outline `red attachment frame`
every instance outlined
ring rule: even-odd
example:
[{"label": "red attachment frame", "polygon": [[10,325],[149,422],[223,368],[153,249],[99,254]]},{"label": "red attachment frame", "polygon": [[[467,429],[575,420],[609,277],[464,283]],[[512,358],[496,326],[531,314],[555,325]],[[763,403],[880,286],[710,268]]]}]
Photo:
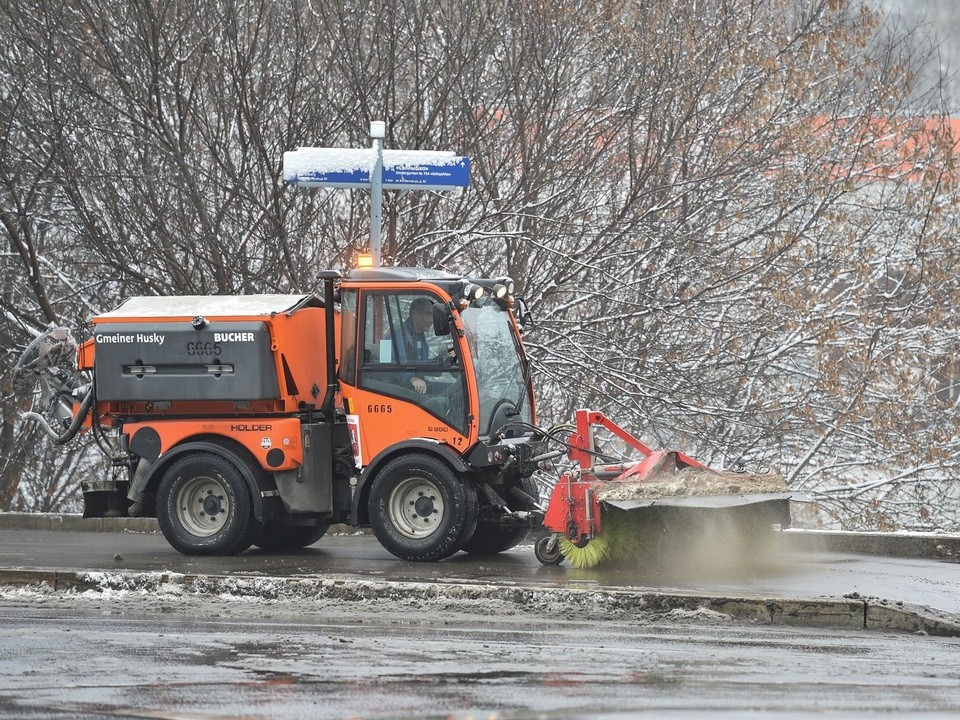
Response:
[{"label": "red attachment frame", "polygon": [[[637,465],[642,465],[667,453],[667,451],[654,451],[621,426],[605,416],[602,412],[580,409],[575,412],[577,434],[571,437],[569,441],[571,448],[568,453],[569,458],[586,471],[594,467],[595,450],[593,426],[602,426],[646,457]],[[706,469],[705,465],[682,453],[674,451],[668,451],[676,456],[678,466]],[[635,465],[625,471],[632,476],[639,474]],[[659,465],[659,460],[655,460],[649,467],[650,470]],[[635,480],[641,479],[634,476]]]},{"label": "red attachment frame", "polygon": [[[632,483],[649,481],[670,463],[676,468],[691,467],[708,470],[707,466],[680,452],[651,449],[629,432],[600,412],[581,409],[575,413],[577,432],[569,440],[569,458],[580,465],[580,472],[565,473],[554,488],[544,518],[544,528],[564,535],[574,543],[588,541],[602,530],[602,523],[597,491],[605,482],[628,481]],[[628,465],[594,465],[596,455],[593,429],[596,425],[605,428],[644,456],[644,460]]]},{"label": "red attachment frame", "polygon": [[544,528],[562,534],[575,543],[587,540],[598,534],[602,528],[598,503],[595,492],[595,482],[583,479],[569,472],[563,475],[554,487],[544,518]]}]

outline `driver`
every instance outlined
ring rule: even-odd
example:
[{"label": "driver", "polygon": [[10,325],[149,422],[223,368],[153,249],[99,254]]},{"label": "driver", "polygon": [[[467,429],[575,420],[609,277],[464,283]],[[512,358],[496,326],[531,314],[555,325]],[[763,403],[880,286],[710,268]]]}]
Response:
[{"label": "driver", "polygon": [[[426,331],[432,327],[432,304],[427,297],[416,297],[410,305],[408,317],[403,323],[403,330],[402,334],[403,342],[400,346],[401,362],[410,363],[426,362],[430,360],[430,351],[427,341]],[[425,394],[427,390],[427,381],[422,377],[410,374],[404,374],[401,378],[402,382],[421,394]]]}]

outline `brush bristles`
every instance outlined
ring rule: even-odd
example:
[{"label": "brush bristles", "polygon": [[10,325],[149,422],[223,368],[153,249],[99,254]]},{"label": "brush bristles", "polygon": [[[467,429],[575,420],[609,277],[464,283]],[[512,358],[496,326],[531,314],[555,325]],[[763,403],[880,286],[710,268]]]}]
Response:
[{"label": "brush bristles", "polygon": [[560,551],[564,558],[575,567],[582,569],[594,567],[603,563],[608,557],[610,547],[602,534],[586,542],[584,546],[580,547],[566,538],[560,538]]},{"label": "brush bristles", "polygon": [[655,530],[635,517],[631,522],[630,513],[607,508],[604,512],[602,520],[602,532],[581,547],[564,538],[560,537],[560,551],[564,558],[574,566],[581,569],[591,568],[599,565],[627,561],[640,556],[649,549],[651,541],[650,533]]}]

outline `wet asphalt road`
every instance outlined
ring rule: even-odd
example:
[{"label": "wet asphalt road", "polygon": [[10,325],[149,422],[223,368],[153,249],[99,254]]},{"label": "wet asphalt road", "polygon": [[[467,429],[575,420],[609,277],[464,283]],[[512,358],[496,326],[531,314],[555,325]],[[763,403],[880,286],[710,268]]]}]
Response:
[{"label": "wet asphalt road", "polygon": [[[525,608],[482,601],[453,607],[397,595],[342,601],[322,597],[293,599],[193,594],[160,588],[145,591],[107,590],[76,593],[13,588],[0,591],[0,718],[130,718],[164,719],[307,718],[583,718],[674,717],[855,718],[884,717],[951,718],[960,716],[960,639],[893,632],[777,627],[733,620],[705,609],[599,618],[563,605]],[[350,577],[369,580],[487,584],[566,588],[651,589],[817,597],[859,593],[957,611],[960,565],[938,561],[817,553],[767,552],[763,562],[732,563],[730,558],[702,558],[684,568],[650,567],[604,571],[540,566],[528,545],[490,559],[459,555],[438,564],[404,563],[385,552],[371,536],[328,536],[307,550],[282,556],[254,551],[230,558],[181,557],[157,534],[0,530],[0,569],[100,570],[130,573],[158,571],[240,577]]]},{"label": "wet asphalt road", "polygon": [[807,598],[839,597],[854,594],[927,607],[960,616],[960,563],[924,559],[777,550],[768,551],[762,558],[710,557],[682,565],[580,570],[567,566],[543,567],[534,557],[531,546],[522,546],[492,558],[460,554],[439,563],[411,563],[398,560],[381,548],[370,535],[330,535],[306,550],[281,555],[252,550],[236,557],[187,557],[172,550],[160,534],[60,532],[29,530],[0,530],[0,568],[35,568],[52,570],[173,571],[180,573],[299,577],[344,576],[393,581],[464,582],[548,587],[659,590],[720,594]]},{"label": "wet asphalt road", "polygon": [[362,614],[320,606],[196,597],[175,599],[85,595],[73,598],[1,597],[0,607],[0,717],[33,720],[64,718],[238,719],[349,718],[598,718],[661,717],[864,718],[881,717],[956,718],[960,712],[960,640],[862,631],[821,631],[729,623],[712,615],[683,615],[600,623],[584,618],[491,617],[423,612],[414,607],[370,607]]}]

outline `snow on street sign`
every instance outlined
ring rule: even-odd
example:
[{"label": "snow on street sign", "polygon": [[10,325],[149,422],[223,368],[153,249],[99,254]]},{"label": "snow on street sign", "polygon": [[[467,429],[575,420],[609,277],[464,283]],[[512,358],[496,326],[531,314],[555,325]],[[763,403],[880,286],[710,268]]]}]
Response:
[{"label": "snow on street sign", "polygon": [[384,150],[383,145],[386,134],[386,123],[382,121],[371,121],[369,130],[374,145],[369,149],[323,148],[301,148],[283,153],[283,178],[285,182],[302,187],[369,188],[371,192],[371,227],[370,248],[374,267],[379,267],[382,226],[382,191],[391,189],[402,190],[449,190],[469,185],[470,159],[447,151],[426,151]]},{"label": "snow on street sign", "polygon": [[[302,187],[364,188],[371,186],[376,153],[368,149],[300,148],[283,154],[283,177],[286,182]],[[448,190],[469,185],[470,158],[445,151],[385,150],[383,154],[382,186],[383,190]]]}]

